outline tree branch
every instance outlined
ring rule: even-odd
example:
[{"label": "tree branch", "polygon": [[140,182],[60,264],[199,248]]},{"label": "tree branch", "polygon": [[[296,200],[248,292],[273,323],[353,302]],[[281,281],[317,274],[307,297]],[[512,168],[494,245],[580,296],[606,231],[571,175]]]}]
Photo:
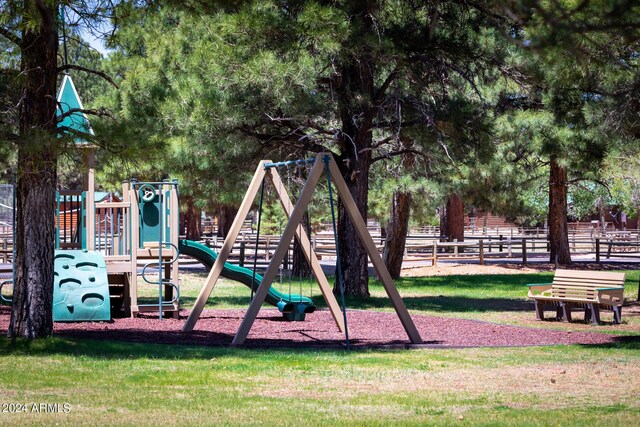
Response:
[{"label": "tree branch", "polygon": [[374,96],[374,100],[377,101],[383,97],[385,92],[396,77],[398,74],[398,70],[396,67],[387,77],[386,79],[380,87],[376,92]]},{"label": "tree branch", "polygon": [[[238,127],[237,129],[246,135],[256,138],[262,145],[271,145],[275,143],[279,143],[306,149],[307,151],[318,152],[327,151],[327,148],[308,138],[313,135],[305,134],[301,134],[298,132],[299,128],[284,134],[273,134],[257,132],[247,125],[242,127]],[[305,140],[310,142],[300,142]]]},{"label": "tree branch", "polygon": [[371,159],[371,163],[374,163],[378,161],[383,160],[389,159],[396,156],[404,154],[408,154],[408,153],[417,155],[425,159],[430,160],[429,156],[425,153],[421,151],[413,149],[402,149],[395,151],[389,152]]},{"label": "tree branch", "polygon": [[64,120],[65,118],[70,116],[76,113],[79,113],[103,117],[107,116],[108,118],[113,116],[110,111],[104,108],[96,109],[88,109],[72,108],[67,111],[57,116],[57,121],[60,122]]},{"label": "tree branch", "polygon": [[22,39],[17,35],[7,29],[3,27],[0,27],[0,35],[3,36],[10,41],[18,46],[22,46]]},{"label": "tree branch", "polygon": [[96,75],[100,76],[111,84],[116,88],[119,88],[117,84],[113,80],[112,78],[105,73],[100,71],[85,67],[73,64],[69,64],[58,67],[57,71],[58,73],[63,72],[69,70],[75,70],[82,71]]}]

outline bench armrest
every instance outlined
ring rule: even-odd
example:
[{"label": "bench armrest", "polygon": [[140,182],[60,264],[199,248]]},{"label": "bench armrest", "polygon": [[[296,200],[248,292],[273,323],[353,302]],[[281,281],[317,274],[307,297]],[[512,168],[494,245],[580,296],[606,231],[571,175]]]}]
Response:
[{"label": "bench armrest", "polygon": [[624,301],[624,287],[615,287],[611,288],[598,288],[598,301],[601,303],[614,305],[621,306]]}]

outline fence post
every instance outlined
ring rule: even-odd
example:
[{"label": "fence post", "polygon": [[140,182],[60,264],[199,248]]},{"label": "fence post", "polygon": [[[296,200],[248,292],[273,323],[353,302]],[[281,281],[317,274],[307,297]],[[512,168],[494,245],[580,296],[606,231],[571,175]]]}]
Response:
[{"label": "fence post", "polygon": [[266,263],[267,261],[267,264],[270,260],[270,237],[268,234],[266,237],[265,260]]},{"label": "fence post", "polygon": [[458,239],[454,239],[453,241],[455,245],[454,248],[454,255],[456,258],[459,254],[458,251],[459,253],[457,242],[458,244]]},{"label": "fence post", "polygon": [[433,253],[432,266],[437,266],[437,240],[433,245]]},{"label": "fence post", "polygon": [[508,257],[511,258],[512,256],[512,240],[509,236],[507,245],[508,247]]},{"label": "fence post", "polygon": [[601,239],[597,238],[595,240],[595,249],[596,259],[596,263],[600,263],[600,240]]},{"label": "fence post", "polygon": [[480,265],[484,265],[484,243],[482,239],[480,239],[479,242],[479,261]]},{"label": "fence post", "polygon": [[527,250],[526,239],[522,239],[522,255],[523,265],[526,265],[527,263]]},{"label": "fence post", "polygon": [[500,241],[499,248],[499,252],[502,252],[503,250],[503,245],[502,243],[503,239],[503,235],[499,235],[499,243]]}]

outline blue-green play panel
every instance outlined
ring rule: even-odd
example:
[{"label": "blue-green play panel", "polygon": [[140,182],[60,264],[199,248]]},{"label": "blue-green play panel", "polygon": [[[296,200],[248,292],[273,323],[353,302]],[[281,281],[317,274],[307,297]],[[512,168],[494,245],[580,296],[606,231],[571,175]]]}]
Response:
[{"label": "blue-green play panel", "polygon": [[111,319],[109,289],[106,266],[104,259],[99,253],[82,250],[56,250],[55,255],[54,280],[53,311],[54,321],[98,321]]}]

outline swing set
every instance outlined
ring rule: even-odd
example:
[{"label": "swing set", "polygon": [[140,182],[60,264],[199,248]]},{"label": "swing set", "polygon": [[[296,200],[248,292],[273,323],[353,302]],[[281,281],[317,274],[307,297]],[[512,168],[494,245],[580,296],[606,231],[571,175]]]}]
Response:
[{"label": "swing set", "polygon": [[[274,163],[268,160],[261,161],[258,166],[227,236],[181,332],[192,331],[208,299],[220,276],[243,224],[258,193],[263,197],[265,180],[270,180],[288,220],[279,242],[260,284],[252,297],[251,302],[233,339],[232,345],[243,345],[285,257],[294,236],[298,239],[304,255],[310,266],[329,310],[340,332],[345,334],[347,347],[349,347],[347,320],[335,220],[332,183],[346,210],[395,310],[412,344],[422,344],[422,339],[377,249],[362,217],[331,153],[319,153],[315,158],[295,161]],[[341,295],[341,308],[335,297],[301,222],[323,172],[326,172],[328,184],[337,257],[336,272]],[[313,164],[306,182],[294,206],[277,171],[278,167]],[[281,312],[311,310],[312,305],[292,303],[291,307],[282,307]]]}]

